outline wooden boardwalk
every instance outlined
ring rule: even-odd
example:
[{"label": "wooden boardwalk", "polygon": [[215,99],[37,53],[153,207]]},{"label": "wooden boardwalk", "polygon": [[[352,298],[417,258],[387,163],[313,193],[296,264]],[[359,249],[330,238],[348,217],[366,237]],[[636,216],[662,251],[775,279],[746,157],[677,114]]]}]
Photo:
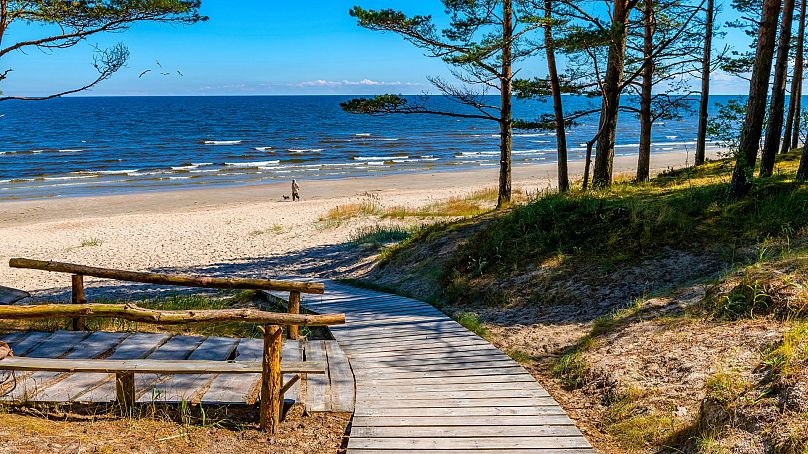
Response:
[{"label": "wooden boardwalk", "polygon": [[[39,332],[23,332],[8,334],[1,338],[12,347],[15,355],[39,358],[104,358],[108,359],[209,360],[261,361],[262,339],[246,339],[142,333],[58,331],[53,333]],[[173,403],[182,401],[206,404],[254,404],[259,396],[261,374],[225,374],[175,375],[135,374],[136,395],[139,402]],[[318,360],[327,361],[328,373],[324,375],[310,375],[303,386],[299,381],[285,395],[287,402],[305,402],[308,411],[338,411],[349,412],[353,411],[354,383],[347,360],[335,341],[285,341],[281,356],[288,361]],[[40,372],[16,372],[16,387],[13,382],[6,382],[0,390],[4,395],[1,400],[21,402],[65,402],[98,403],[115,401],[115,374]]]},{"label": "wooden boardwalk", "polygon": [[325,295],[304,295],[303,304],[310,310],[323,313],[342,312],[346,313],[346,324],[329,328],[348,358],[356,380],[356,404],[347,449],[348,454],[364,454],[388,452],[493,453],[593,453],[591,446],[561,408],[525,369],[490,344],[422,301],[327,282]]}]

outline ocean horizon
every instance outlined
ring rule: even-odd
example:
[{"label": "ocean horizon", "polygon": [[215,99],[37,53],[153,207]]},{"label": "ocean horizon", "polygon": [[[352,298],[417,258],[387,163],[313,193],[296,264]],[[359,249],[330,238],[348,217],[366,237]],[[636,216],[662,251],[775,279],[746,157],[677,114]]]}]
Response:
[{"label": "ocean horizon", "polygon": [[[0,200],[71,197],[206,187],[221,187],[278,182],[296,178],[302,180],[386,175],[394,173],[466,170],[498,166],[498,127],[495,122],[428,115],[373,116],[349,114],[342,111],[338,103],[353,97],[348,95],[269,95],[261,96],[76,96],[40,102],[5,102],[0,105]],[[697,97],[693,97],[693,110],[681,112],[681,118],[656,122],[652,136],[652,153],[695,151]],[[553,131],[515,131],[513,141],[513,166],[556,162],[556,139]],[[640,123],[634,114],[622,113],[619,121],[615,152],[617,156],[637,155]],[[567,131],[569,160],[582,160],[585,156],[584,144],[595,133],[596,117],[581,120]],[[552,111],[551,102],[515,100],[514,118],[534,119]],[[565,97],[566,112],[598,106],[598,99],[572,96]],[[467,108],[441,96],[431,96],[428,102],[436,109],[464,112]],[[718,103],[744,96],[724,95],[711,97],[710,114],[716,113]],[[707,147],[718,148],[711,140]]]}]

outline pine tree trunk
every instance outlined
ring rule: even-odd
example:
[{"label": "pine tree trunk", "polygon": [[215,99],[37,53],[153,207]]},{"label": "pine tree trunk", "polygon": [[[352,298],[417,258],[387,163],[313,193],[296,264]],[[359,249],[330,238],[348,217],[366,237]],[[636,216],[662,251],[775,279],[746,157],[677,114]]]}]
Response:
[{"label": "pine tree trunk", "polygon": [[[798,148],[799,144],[800,136],[801,108],[802,86],[802,79],[797,88],[797,93],[795,96],[796,100],[794,108],[794,117],[791,137],[789,139],[791,144],[790,149]],[[802,70],[801,72],[801,80],[802,78]]]},{"label": "pine tree trunk", "polygon": [[803,181],[808,179],[808,147],[804,146],[802,148],[800,164],[798,170],[796,177],[798,181]]},{"label": "pine tree trunk", "polygon": [[507,207],[511,202],[512,191],[511,182],[512,178],[511,171],[512,137],[512,45],[511,41],[513,33],[513,13],[511,0],[503,0],[503,25],[502,72],[500,76],[501,94],[500,141],[500,167],[499,190],[497,208]]},{"label": "pine tree trunk", "polygon": [[603,118],[601,122],[603,130],[599,137],[597,142],[592,184],[593,188],[602,188],[607,187],[611,184],[612,178],[615,138],[619,107],[621,85],[624,74],[625,53],[627,33],[628,7],[625,0],[614,0],[613,18],[612,23],[614,32],[613,39],[609,48],[606,72],[602,86],[603,94],[601,114]]},{"label": "pine tree trunk", "polygon": [[806,0],[801,0],[797,44],[795,55],[794,72],[792,77],[791,94],[789,116],[792,120],[791,128],[787,130],[783,140],[784,144],[780,151],[784,153],[798,147],[799,143],[799,135],[801,103],[803,76],[805,27],[806,23]]},{"label": "pine tree trunk", "polygon": [[640,135],[638,164],[636,178],[638,182],[644,182],[649,179],[650,165],[652,117],[651,109],[654,65],[652,56],[653,50],[654,18],[653,10],[654,6],[653,0],[645,0],[643,15],[644,32],[643,55],[644,63],[640,97]]},{"label": "pine tree trunk", "polygon": [[777,55],[769,112],[769,120],[766,130],[764,146],[761,159],[760,176],[768,176],[772,175],[776,156],[779,150],[782,136],[784,105],[789,55],[794,8],[794,0],[784,0]]},{"label": "pine tree trunk", "polygon": [[544,42],[547,56],[548,74],[550,80],[553,103],[558,155],[558,188],[560,192],[565,192],[569,189],[568,166],[567,148],[565,124],[561,94],[560,84],[556,66],[554,46],[552,38],[552,28],[550,22],[552,18],[552,7],[551,0],[545,0],[544,3],[546,23],[544,29]]},{"label": "pine tree trunk", "polygon": [[776,37],[778,17],[780,12],[781,0],[764,0],[758,34],[758,41],[751,79],[747,109],[740,136],[735,168],[733,174],[731,186],[731,195],[736,198],[745,196],[751,187],[751,180],[758,153],[767,101],[767,94]]},{"label": "pine tree trunk", "polygon": [[708,0],[706,6],[705,29],[705,45],[702,59],[701,88],[701,96],[699,110],[699,119],[695,157],[694,161],[695,165],[702,165],[706,159],[706,135],[708,115],[711,62],[711,51],[713,30],[714,10],[714,0]]}]

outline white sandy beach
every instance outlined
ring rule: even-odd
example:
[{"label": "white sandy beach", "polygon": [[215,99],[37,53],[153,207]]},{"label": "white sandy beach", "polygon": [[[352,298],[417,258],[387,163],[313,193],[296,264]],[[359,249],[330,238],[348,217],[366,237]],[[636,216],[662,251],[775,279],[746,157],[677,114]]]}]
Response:
[{"label": "white sandy beach", "polygon": [[[420,206],[497,185],[497,168],[486,170],[395,175],[378,178],[356,178],[341,180],[300,181],[302,202],[283,201],[281,195],[289,193],[289,183],[226,188],[185,190],[96,197],[0,202],[0,284],[29,291],[67,287],[70,283],[68,275],[7,268],[8,258],[17,257],[62,261],[133,270],[169,268],[196,273],[234,273],[264,277],[272,277],[283,273],[274,266],[286,262],[268,257],[291,257],[293,261],[327,262],[330,255],[340,255],[341,247],[358,228],[375,221],[360,218],[336,227],[325,227],[317,221],[332,207],[361,200],[365,193],[375,193],[382,205]],[[548,164],[514,167],[514,188],[532,191],[551,188],[554,184],[556,165]],[[684,152],[652,155],[654,172],[686,165],[688,157]],[[636,156],[615,158],[615,172],[634,172]],[[573,176],[582,174],[583,162],[573,162],[570,169]]]}]

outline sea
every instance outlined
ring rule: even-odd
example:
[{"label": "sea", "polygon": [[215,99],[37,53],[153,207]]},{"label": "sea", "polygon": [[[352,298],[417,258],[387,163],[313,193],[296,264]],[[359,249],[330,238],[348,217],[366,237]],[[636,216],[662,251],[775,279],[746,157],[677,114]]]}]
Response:
[{"label": "sea", "polygon": [[[346,114],[338,105],[352,96],[207,96],[203,97],[68,97],[39,102],[9,101],[0,103],[0,201],[85,196],[261,184],[281,181],[380,176],[411,172],[445,172],[498,166],[498,124],[492,121],[420,114],[381,116]],[[680,118],[654,123],[652,153],[684,151],[692,154],[695,148],[697,98],[692,98],[692,111],[682,111]],[[555,162],[556,158],[556,137],[553,131],[515,131],[513,141],[513,166]],[[635,114],[621,113],[616,140],[616,155],[636,155],[638,150],[639,122]],[[584,160],[585,144],[596,131],[596,115],[572,125],[568,132],[569,160]],[[535,100],[515,100],[514,117],[531,120],[552,111],[552,103]],[[425,101],[434,110],[464,113],[473,112],[447,98],[433,95]],[[564,98],[566,112],[597,107],[598,99],[570,96]],[[711,114],[729,97],[713,96],[710,108]],[[710,140],[708,146],[716,149],[719,145]]]}]

